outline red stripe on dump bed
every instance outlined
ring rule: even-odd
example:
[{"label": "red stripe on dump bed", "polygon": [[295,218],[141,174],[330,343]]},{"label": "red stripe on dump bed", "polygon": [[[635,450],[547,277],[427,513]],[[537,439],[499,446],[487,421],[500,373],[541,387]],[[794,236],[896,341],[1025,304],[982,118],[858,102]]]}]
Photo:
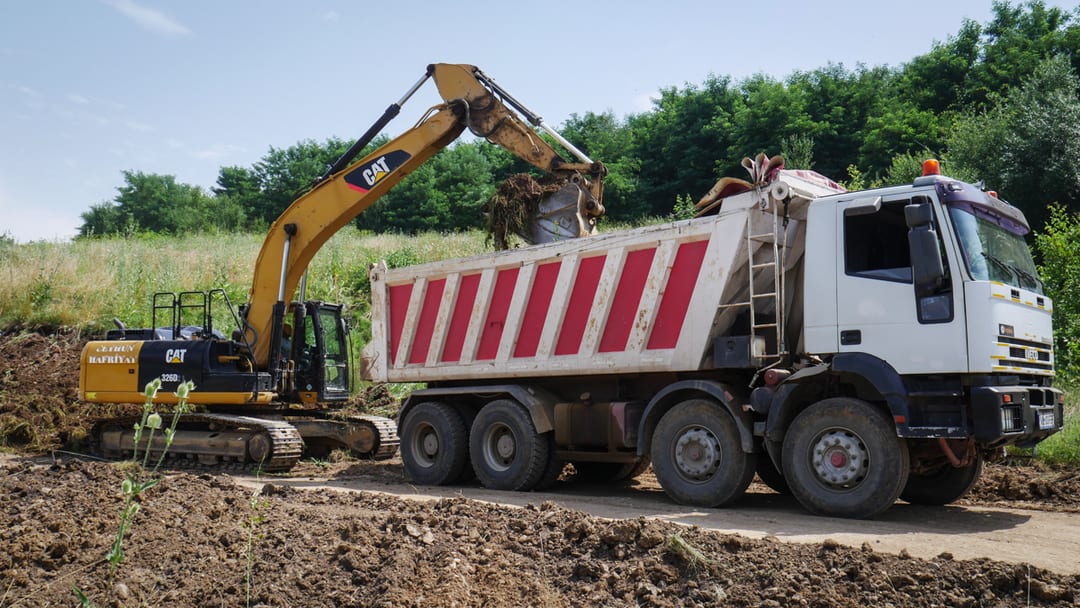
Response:
[{"label": "red stripe on dump bed", "polygon": [[422,363],[426,361],[431,342],[433,331],[446,282],[446,278],[428,282],[421,312],[411,350],[409,360],[410,364]]},{"label": "red stripe on dump bed", "polygon": [[482,332],[476,358],[478,360],[493,360],[497,354],[512,296],[519,272],[519,268],[515,267],[499,271],[496,278],[487,317]]},{"label": "red stripe on dump bed", "polygon": [[625,350],[631,332],[635,322],[638,308],[655,254],[656,248],[629,252],[622,270],[602,337],[598,348],[599,352],[617,352]]},{"label": "red stripe on dump bed", "polygon": [[538,349],[539,342],[550,305],[561,262],[551,262],[537,267],[533,283],[515,348],[514,357],[518,358],[535,356]]},{"label": "red stripe on dump bed", "polygon": [[392,286],[388,290],[390,326],[390,359],[389,366],[393,366],[396,358],[403,331],[406,314],[413,287],[412,283]]},{"label": "red stripe on dump bed", "polygon": [[444,362],[456,362],[460,361],[469,323],[471,319],[480,279],[480,273],[461,277],[458,293],[447,333],[447,337],[441,359]]},{"label": "red stripe on dump bed", "polygon": [[606,257],[602,255],[581,260],[577,273],[555,350],[556,355],[578,354],[589,316]]},{"label": "red stripe on dump bed", "polygon": [[647,346],[648,350],[675,348],[684,321],[706,250],[708,241],[685,242],[679,247],[659,305],[655,323]]}]

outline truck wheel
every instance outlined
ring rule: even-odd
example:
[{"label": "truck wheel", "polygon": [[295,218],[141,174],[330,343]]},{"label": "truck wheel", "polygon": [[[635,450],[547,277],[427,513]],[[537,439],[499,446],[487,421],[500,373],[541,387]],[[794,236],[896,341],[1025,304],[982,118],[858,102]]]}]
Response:
[{"label": "truck wheel", "polygon": [[783,450],[783,464],[785,476],[792,493],[807,510],[815,514],[853,518],[870,518],[886,510],[896,501],[908,478],[910,464],[907,443],[896,436],[894,425],[886,412],[864,401],[851,398],[830,398],[813,404],[798,415],[787,430]]},{"label": "truck wheel", "polygon": [[401,438],[400,449],[405,472],[412,481],[424,485],[446,485],[459,480],[467,466],[468,447],[467,432],[462,416],[450,405],[438,402],[424,402],[413,407],[406,416],[401,428]]},{"label": "truck wheel", "polygon": [[529,413],[517,402],[505,399],[491,402],[482,408],[473,423],[470,434],[469,451],[475,473],[484,487],[491,489],[525,491],[534,489],[552,468],[551,436],[547,434],[540,435],[536,431]]},{"label": "truck wheel", "polygon": [[951,503],[968,493],[979,479],[983,466],[983,453],[977,449],[970,465],[956,468],[946,463],[939,471],[928,474],[910,474],[906,485],[900,495],[901,499],[914,504],[939,506]]},{"label": "truck wheel", "polygon": [[636,462],[624,463],[577,461],[573,462],[576,473],[574,478],[579,481],[597,483],[616,483],[635,478],[646,471],[651,464],[650,458],[646,456]]},{"label": "truck wheel", "polygon": [[694,399],[677,404],[660,419],[652,439],[651,454],[652,466],[657,479],[667,494],[678,503],[697,506],[712,507],[728,504],[742,496],[754,475],[756,455],[744,452],[741,447],[739,433],[734,420],[718,403],[702,399]]}]

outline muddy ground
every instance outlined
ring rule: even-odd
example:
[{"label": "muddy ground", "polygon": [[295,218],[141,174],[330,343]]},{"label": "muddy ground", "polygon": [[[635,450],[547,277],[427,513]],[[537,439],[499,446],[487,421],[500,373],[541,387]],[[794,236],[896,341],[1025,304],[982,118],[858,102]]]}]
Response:
[{"label": "muddy ground", "polygon": [[[1080,573],[1069,575],[989,559],[959,560],[946,553],[929,560],[846,547],[834,542],[806,545],[751,539],[648,519],[606,520],[542,502],[520,509],[456,498],[421,503],[375,493],[311,492],[288,488],[283,479],[269,478],[261,491],[239,485],[226,473],[177,472],[146,492],[123,547],[127,557],[112,577],[105,556],[116,536],[123,474],[118,466],[67,456],[83,447],[90,420],[101,408],[76,402],[78,355],[83,338],[74,334],[0,336],[0,432],[7,453],[0,461],[0,606],[78,606],[74,588],[81,589],[96,606],[976,606],[1072,606],[1080,602]],[[1080,476],[1076,470],[1056,470],[1024,462],[990,466],[966,504],[1080,512]],[[303,463],[293,474],[401,478],[400,461],[381,463]]]}]

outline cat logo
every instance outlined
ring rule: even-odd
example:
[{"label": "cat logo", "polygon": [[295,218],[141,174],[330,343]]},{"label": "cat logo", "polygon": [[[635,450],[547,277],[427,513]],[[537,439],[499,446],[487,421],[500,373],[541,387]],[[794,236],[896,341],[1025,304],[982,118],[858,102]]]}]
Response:
[{"label": "cat logo", "polygon": [[186,353],[186,349],[167,349],[165,353],[165,362],[169,364],[183,364]]},{"label": "cat logo", "polygon": [[403,150],[392,150],[382,155],[376,159],[365,162],[348,171],[344,179],[349,187],[359,192],[365,193],[372,189],[393,172],[411,158],[411,155]]},{"label": "cat logo", "polygon": [[373,162],[362,171],[362,176],[369,188],[373,186],[390,172],[385,155]]}]

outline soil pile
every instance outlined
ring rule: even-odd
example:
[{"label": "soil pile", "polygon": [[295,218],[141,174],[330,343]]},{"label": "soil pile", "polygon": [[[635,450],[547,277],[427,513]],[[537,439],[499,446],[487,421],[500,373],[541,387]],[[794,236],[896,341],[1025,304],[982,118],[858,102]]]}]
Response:
[{"label": "soil pile", "polygon": [[116,535],[122,475],[115,465],[74,461],[46,467],[17,462],[0,467],[0,582],[0,606],[76,605],[73,587],[81,590],[98,606],[166,605],[175,607],[230,606],[776,606],[1071,606],[1080,596],[1080,576],[1062,576],[1039,569],[984,560],[962,561],[944,553],[931,561],[876,553],[866,544],[860,551],[828,541],[819,545],[796,545],[715,533],[653,520],[602,520],[546,503],[518,509],[456,498],[423,503],[368,493],[307,492],[269,484],[254,493],[221,474],[176,474],[147,492],[123,548],[127,557],[110,584],[106,554]]}]

